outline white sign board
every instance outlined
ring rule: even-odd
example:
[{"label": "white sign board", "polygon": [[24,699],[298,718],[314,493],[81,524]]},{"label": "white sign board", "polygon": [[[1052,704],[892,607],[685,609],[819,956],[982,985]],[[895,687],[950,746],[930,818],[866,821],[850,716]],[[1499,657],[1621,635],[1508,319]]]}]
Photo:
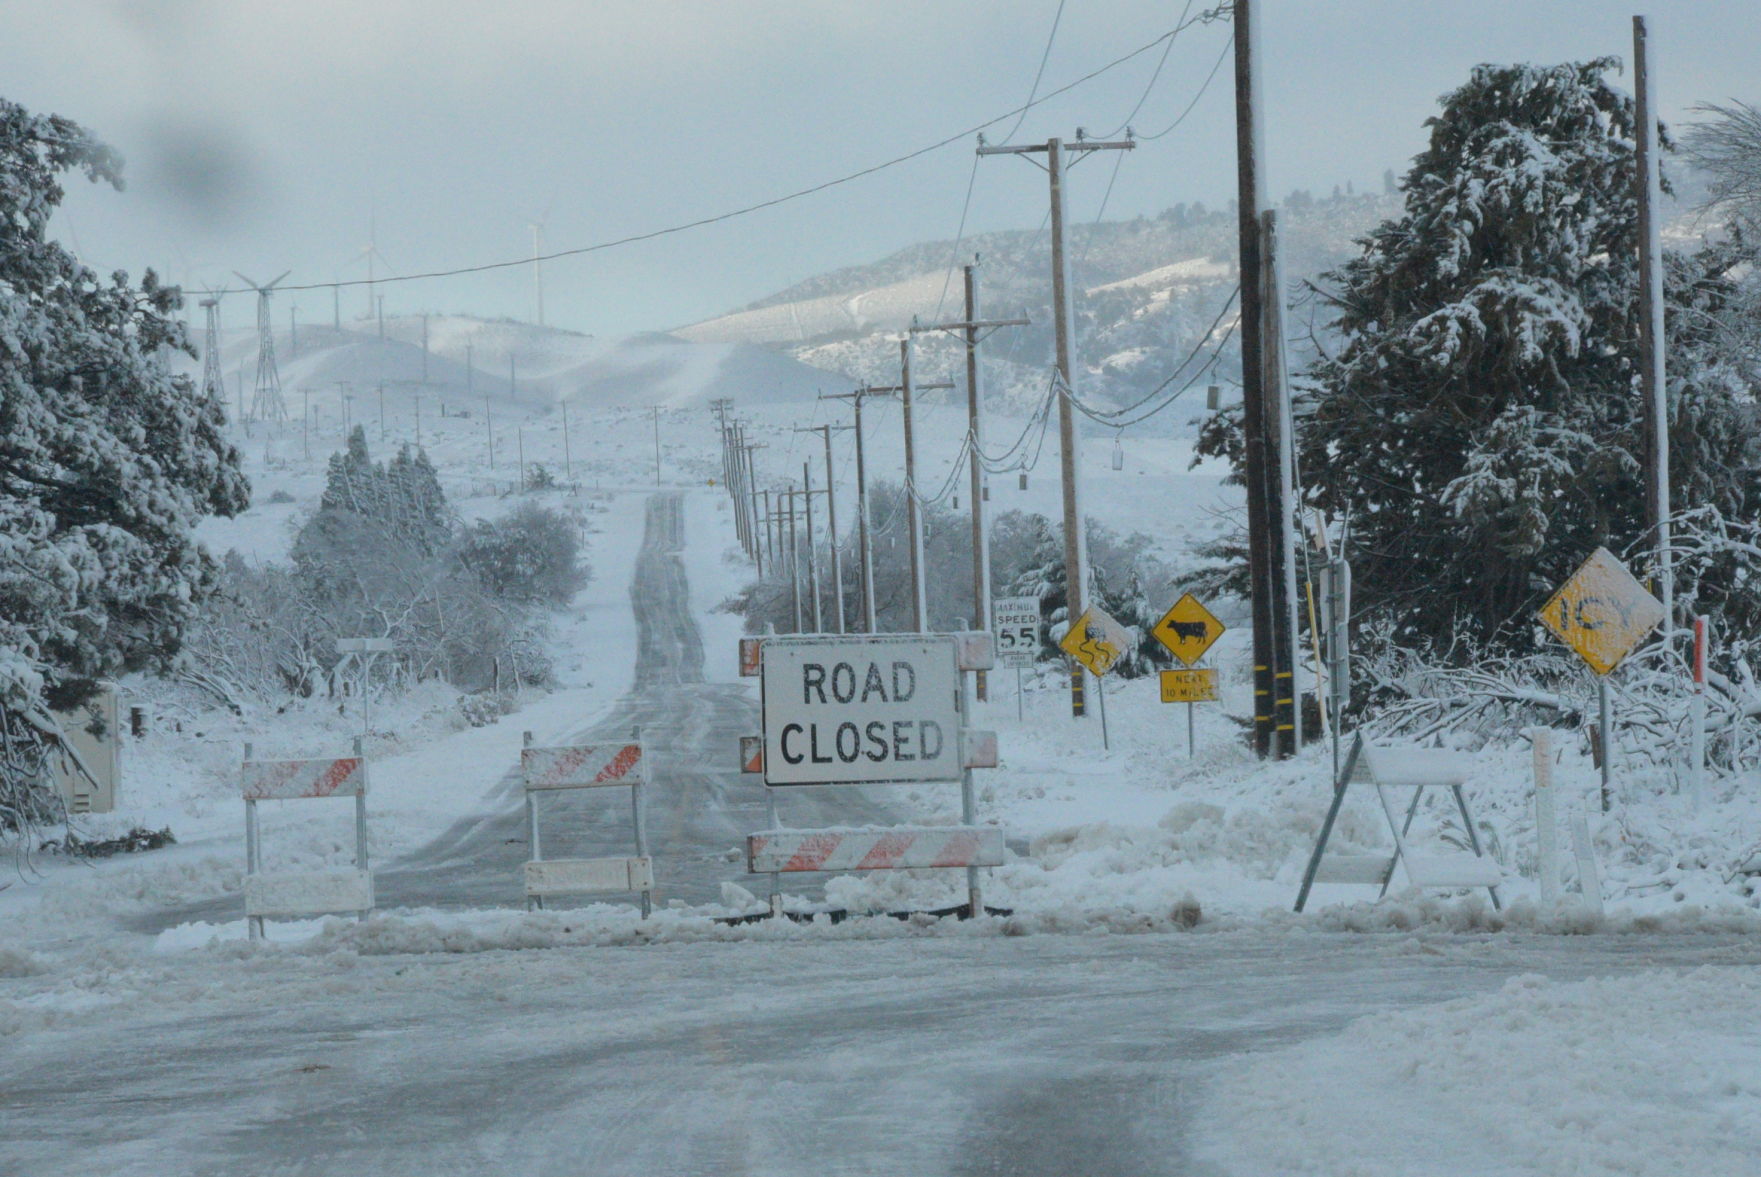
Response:
[{"label": "white sign board", "polygon": [[998,668],[1030,669],[1039,655],[1041,619],[1039,599],[1034,597],[1014,597],[993,599],[993,630],[996,640]]},{"label": "white sign board", "polygon": [[793,785],[880,782],[954,781],[962,778],[961,736],[956,641],[951,635],[877,635],[841,637],[768,638],[765,643],[761,677],[765,780],[768,785]]}]

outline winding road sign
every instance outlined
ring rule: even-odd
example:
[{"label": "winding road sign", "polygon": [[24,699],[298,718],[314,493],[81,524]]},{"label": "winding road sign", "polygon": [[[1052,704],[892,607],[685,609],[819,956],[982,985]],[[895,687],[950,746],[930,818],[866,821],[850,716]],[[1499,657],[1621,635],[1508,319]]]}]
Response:
[{"label": "winding road sign", "polygon": [[1124,627],[1097,605],[1089,607],[1059,642],[1059,647],[1097,676],[1105,676],[1130,647],[1130,635]]},{"label": "winding road sign", "polygon": [[1539,616],[1548,629],[1574,650],[1597,675],[1608,675],[1664,619],[1664,608],[1608,549],[1598,547],[1540,610]]},{"label": "winding road sign", "polygon": [[1226,627],[1191,593],[1185,593],[1153,628],[1152,633],[1170,652],[1186,666],[1191,667],[1224,632]]}]

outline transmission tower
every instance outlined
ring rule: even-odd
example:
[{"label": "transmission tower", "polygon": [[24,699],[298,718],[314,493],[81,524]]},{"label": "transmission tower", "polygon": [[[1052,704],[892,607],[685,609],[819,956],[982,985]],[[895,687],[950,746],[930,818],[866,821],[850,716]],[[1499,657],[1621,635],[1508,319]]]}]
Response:
[{"label": "transmission tower", "polygon": [[283,422],[289,419],[281,390],[274,352],[270,297],[274,287],[292,271],[288,271],[266,284],[260,284],[235,271],[240,278],[258,293],[257,321],[259,336],[259,347],[255,391],[246,421],[260,420]]},{"label": "transmission tower", "polygon": [[226,401],[225,384],[220,365],[220,325],[219,296],[223,291],[210,291],[208,297],[201,300],[200,305],[204,308],[206,317],[202,390],[205,397],[218,404],[224,405]]}]

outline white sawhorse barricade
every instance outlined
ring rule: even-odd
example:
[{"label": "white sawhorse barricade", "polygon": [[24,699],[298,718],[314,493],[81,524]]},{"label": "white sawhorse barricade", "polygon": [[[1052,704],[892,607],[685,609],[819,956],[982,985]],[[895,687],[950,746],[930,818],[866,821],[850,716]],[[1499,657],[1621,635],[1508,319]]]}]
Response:
[{"label": "white sawhorse barricade", "polygon": [[[996,647],[989,632],[951,634],[803,635],[742,639],[740,655],[741,675],[760,676],[764,732],[742,740],[742,770],[764,775],[770,829],[748,836],[748,870],[770,876],[770,915],[781,916],[781,873],[933,868],[966,869],[969,915],[984,912],[978,871],[1007,861],[1003,830],[977,824],[972,769],[997,766],[997,735],[967,727],[972,708],[972,673],[993,667]],[[958,781],[961,786],[962,826],[782,829],[775,798],[781,787]]]},{"label": "white sawhorse barricade", "polygon": [[[368,788],[368,772],[360,738],[354,740],[354,755],[348,758],[253,761],[251,744],[245,744],[241,783],[246,809],[247,874],[244,883],[245,910],[251,940],[263,939],[266,917],[294,918],[353,911],[363,919],[374,907],[374,890],[368,860],[365,796]],[[356,853],[354,870],[263,874],[262,851],[257,803],[266,800],[286,800],[348,796],[355,798]]]},{"label": "white sawhorse barricade", "polygon": [[[543,909],[546,897],[570,894],[638,892],[643,918],[650,916],[654,883],[652,860],[648,853],[645,810],[645,790],[648,758],[638,730],[631,743],[549,747],[532,747],[532,733],[525,732],[521,761],[527,809],[531,855],[523,874],[528,910]],[[539,793],[607,787],[630,787],[636,856],[589,859],[544,859],[541,851],[538,800]]]},{"label": "white sawhorse barricade", "polygon": [[[1386,895],[1396,865],[1403,866],[1412,884],[1422,888],[1487,888],[1495,909],[1501,906],[1498,890],[1503,875],[1496,861],[1484,854],[1462,787],[1472,769],[1472,759],[1462,754],[1435,749],[1376,747],[1366,744],[1360,732],[1351,746],[1306,870],[1294,910],[1302,912],[1315,882],[1375,885]],[[1395,846],[1392,854],[1326,855],[1326,848],[1349,785],[1373,785],[1389,824]],[[1443,788],[1451,793],[1472,853],[1414,854],[1407,839],[1426,788]],[[1411,788],[1412,795],[1403,815],[1392,791]]]}]

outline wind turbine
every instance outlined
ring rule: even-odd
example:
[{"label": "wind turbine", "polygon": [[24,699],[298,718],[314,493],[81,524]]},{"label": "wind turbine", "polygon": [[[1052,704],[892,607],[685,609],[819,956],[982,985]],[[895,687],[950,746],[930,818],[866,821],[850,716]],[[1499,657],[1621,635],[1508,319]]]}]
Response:
[{"label": "wind turbine", "polygon": [[239,278],[258,293],[257,319],[259,335],[258,363],[255,390],[248,420],[287,421],[287,410],[281,394],[280,380],[275,361],[270,296],[276,285],[292,272],[287,270],[267,284],[260,284],[238,272],[233,271]]},{"label": "wind turbine", "polygon": [[384,264],[388,273],[391,268],[378,249],[376,243],[376,216],[370,214],[369,241],[362,249],[345,263],[345,268],[365,260],[367,271],[367,284],[368,318],[372,318],[375,314],[377,306],[375,299],[375,285],[376,277],[374,265],[376,259]]},{"label": "wind turbine", "polygon": [[550,212],[554,206],[554,195],[538,218],[524,218],[532,236],[532,269],[534,289],[534,305],[536,326],[545,326],[542,278],[542,234]]}]

